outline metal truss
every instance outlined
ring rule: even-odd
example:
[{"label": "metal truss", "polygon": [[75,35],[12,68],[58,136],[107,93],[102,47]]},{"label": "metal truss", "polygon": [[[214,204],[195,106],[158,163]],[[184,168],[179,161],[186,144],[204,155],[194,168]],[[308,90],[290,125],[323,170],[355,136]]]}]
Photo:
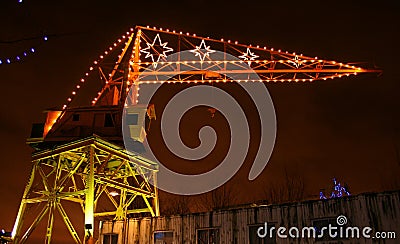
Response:
[{"label": "metal truss", "polygon": [[[131,87],[137,89],[140,84],[153,83],[169,83],[226,82],[232,81],[239,82],[310,82],[338,78],[365,73],[378,73],[382,70],[364,68],[350,64],[310,57],[301,54],[291,53],[271,48],[240,44],[236,41],[200,37],[195,34],[186,33],[147,27],[137,26],[134,32],[128,37],[123,50],[114,65],[107,67],[109,63],[104,60],[99,61],[99,68],[105,85],[92,102],[93,106],[113,87],[117,87],[120,94],[120,105],[124,102],[127,94]],[[188,61],[186,55],[183,59],[180,54],[185,51],[192,54],[193,58]],[[138,93],[133,93],[132,104],[138,103]],[[171,54],[177,54],[172,61],[166,58]],[[222,52],[225,56],[215,56],[217,51]]]},{"label": "metal truss", "polygon": [[[94,218],[99,217],[111,216],[118,220],[125,220],[128,214],[148,213],[152,216],[159,216],[158,195],[156,185],[157,164],[138,155],[126,151],[122,148],[96,137],[91,137],[58,146],[51,150],[38,151],[32,155],[33,168],[27,185],[25,189],[12,234],[14,243],[26,243],[31,234],[42,220],[47,216],[47,223],[45,243],[51,243],[55,212],[61,217],[75,243],[82,243],[89,240],[93,236]],[[84,242],[80,238],[71,221],[64,206],[67,202],[79,204],[85,216],[85,227]],[[24,219],[33,218],[29,211],[34,204],[42,208],[30,224],[24,223]],[[142,207],[134,203],[141,199]],[[97,208],[100,204],[102,208]]]}]

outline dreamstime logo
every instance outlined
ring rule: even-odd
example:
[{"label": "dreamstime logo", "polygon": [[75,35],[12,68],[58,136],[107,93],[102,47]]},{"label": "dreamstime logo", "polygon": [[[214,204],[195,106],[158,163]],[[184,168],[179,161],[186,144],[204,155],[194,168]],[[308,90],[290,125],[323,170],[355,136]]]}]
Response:
[{"label": "dreamstime logo", "polygon": [[[250,130],[249,121],[238,101],[224,90],[204,83],[184,89],[173,97],[166,106],[161,117],[161,129],[162,137],[169,151],[177,157],[187,160],[199,160],[209,155],[216,145],[217,135],[214,129],[209,126],[202,127],[199,132],[200,145],[196,148],[187,147],[180,138],[179,125],[184,114],[192,108],[199,106],[206,106],[214,108],[224,116],[229,126],[231,135],[229,149],[222,162],[213,169],[207,172],[195,175],[187,175],[175,172],[167,168],[153,153],[150,147],[146,146],[146,153],[156,160],[159,165],[158,180],[158,187],[165,191],[176,194],[191,195],[204,193],[212,190],[224,184],[235,175],[243,163],[248,153],[250,141]],[[229,54],[216,51],[206,60],[199,62],[198,58],[189,50],[167,56],[166,61],[158,63],[156,68],[151,64],[138,78],[140,84],[151,83],[145,87],[151,90],[145,94],[140,94],[140,104],[148,104],[161,85],[161,81],[167,82],[174,77],[189,71],[206,71],[233,81],[248,80],[261,80],[245,61],[238,63],[239,59]],[[242,89],[248,94],[255,106],[259,117],[261,138],[256,156],[248,177],[250,181],[255,179],[263,170],[268,162],[274,147],[276,132],[276,119],[274,107],[268,91],[263,82],[238,82]],[[131,136],[129,128],[122,127],[125,146],[128,151],[133,151],[130,141]],[[232,73],[223,72],[228,69],[230,65],[235,65],[236,70],[241,69],[241,71]],[[123,124],[127,124],[126,111],[123,117]],[[131,102],[126,100],[126,108],[133,106]],[[132,88],[128,97],[134,96]],[[155,68],[158,74],[154,73]],[[155,80],[159,81],[153,84]]]},{"label": "dreamstime logo", "polygon": [[342,215],[338,216],[336,220],[338,225],[341,226],[345,225],[347,224],[347,220],[346,216]]},{"label": "dreamstime logo", "polygon": [[260,238],[264,238],[275,239],[275,235],[279,238],[283,239],[290,238],[317,238],[321,239],[325,238],[338,239],[362,238],[371,239],[396,239],[396,233],[392,231],[377,232],[373,232],[373,228],[366,226],[365,227],[349,226],[345,227],[348,221],[346,216],[341,215],[336,218],[336,225],[330,223],[319,228],[311,226],[299,228],[294,226],[292,227],[286,227],[282,226],[278,227],[272,226],[268,226],[267,222],[262,226],[257,229],[257,236]]}]

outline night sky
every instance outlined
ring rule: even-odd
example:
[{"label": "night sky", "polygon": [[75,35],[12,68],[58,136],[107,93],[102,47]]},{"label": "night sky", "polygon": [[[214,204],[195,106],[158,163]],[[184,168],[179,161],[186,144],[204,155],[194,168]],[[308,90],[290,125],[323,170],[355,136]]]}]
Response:
[{"label": "night sky", "polygon": [[[27,1],[22,2],[6,0],[0,2],[0,60],[4,61],[0,66],[1,101],[0,106],[0,152],[1,158],[0,191],[1,200],[0,217],[0,227],[11,231],[26,182],[31,168],[30,157],[31,149],[24,143],[30,134],[31,124],[44,122],[44,110],[53,107],[61,107],[76,83],[98,55],[124,33],[136,25],[149,25],[195,33],[199,36],[237,40],[241,43],[272,47],[323,59],[344,62],[361,62],[360,66],[383,69],[383,75],[372,74],[305,84],[267,84],[275,106],[278,125],[276,147],[268,166],[255,182],[247,182],[248,169],[233,179],[242,186],[236,189],[243,202],[258,200],[263,196],[245,195],[249,190],[278,180],[285,170],[295,173],[303,179],[306,186],[307,198],[316,198],[321,188],[329,189],[333,176],[347,184],[353,194],[376,191],[389,190],[400,186],[400,181],[396,180],[400,172],[400,114],[399,109],[400,73],[399,64],[400,10],[396,1],[328,1],[296,1],[246,1],[236,4],[232,1],[120,1]],[[36,46],[36,52],[17,63],[5,64],[4,58],[15,56],[32,46]],[[46,43],[42,39],[44,34],[50,38]],[[83,94],[92,97],[96,94]]]}]

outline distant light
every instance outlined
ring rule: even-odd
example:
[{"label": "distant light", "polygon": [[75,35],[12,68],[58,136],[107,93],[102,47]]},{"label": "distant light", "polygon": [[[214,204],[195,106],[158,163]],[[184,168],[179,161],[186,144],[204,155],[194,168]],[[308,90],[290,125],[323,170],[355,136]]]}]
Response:
[{"label": "distant light", "polygon": [[22,0],[17,1],[20,3],[21,3],[24,1]]},{"label": "distant light", "polygon": [[48,37],[46,36],[44,36],[44,41],[47,41],[48,39]]},{"label": "distant light", "polygon": [[11,63],[10,59],[7,59],[6,61],[9,65]]},{"label": "distant light", "polygon": [[2,64],[2,60],[0,60],[0,64]]},{"label": "distant light", "polygon": [[119,193],[115,191],[111,191],[109,194],[114,197],[119,195]]},{"label": "distant light", "polygon": [[20,58],[18,55],[16,58],[19,62]]},{"label": "distant light", "polygon": [[31,48],[31,52],[34,53],[35,51],[35,49],[33,48]]},{"label": "distant light", "polygon": [[27,53],[25,52],[22,54],[25,56],[27,56]]}]

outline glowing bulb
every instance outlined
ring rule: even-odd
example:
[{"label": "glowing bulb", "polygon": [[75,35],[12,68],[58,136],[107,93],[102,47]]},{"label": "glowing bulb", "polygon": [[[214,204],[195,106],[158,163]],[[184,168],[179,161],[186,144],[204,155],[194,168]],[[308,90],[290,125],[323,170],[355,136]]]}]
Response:
[{"label": "glowing bulb", "polygon": [[44,41],[47,41],[48,39],[48,37],[46,35],[44,38]]}]

